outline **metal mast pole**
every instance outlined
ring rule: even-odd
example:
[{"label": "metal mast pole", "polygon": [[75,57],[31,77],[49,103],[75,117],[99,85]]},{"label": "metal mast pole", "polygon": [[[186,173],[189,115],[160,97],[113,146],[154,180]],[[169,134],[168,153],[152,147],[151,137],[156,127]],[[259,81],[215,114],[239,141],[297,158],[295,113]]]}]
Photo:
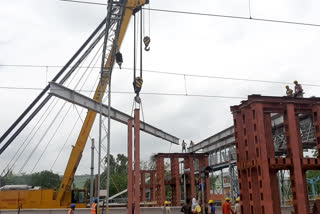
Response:
[{"label": "metal mast pole", "polygon": [[90,206],[92,206],[93,200],[93,188],[94,178],[93,180],[94,174],[94,139],[92,139],[91,154],[91,170],[90,185]]},{"label": "metal mast pole", "polygon": [[107,171],[106,188],[106,213],[109,213],[108,204],[109,206],[109,195],[110,177],[110,142],[110,136],[111,120],[110,116],[111,108],[111,72],[109,72],[109,77],[108,94],[108,124],[107,141]]}]

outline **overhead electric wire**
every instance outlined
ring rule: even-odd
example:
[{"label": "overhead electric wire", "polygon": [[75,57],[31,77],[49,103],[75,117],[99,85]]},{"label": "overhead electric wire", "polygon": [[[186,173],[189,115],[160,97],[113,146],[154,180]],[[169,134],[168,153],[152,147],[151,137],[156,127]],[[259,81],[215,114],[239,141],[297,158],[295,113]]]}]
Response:
[{"label": "overhead electric wire", "polygon": [[[42,140],[41,139],[35,147],[33,151],[29,156],[24,164],[19,171],[19,173],[22,172],[23,169],[29,161],[33,155],[40,144]],[[77,71],[80,71],[80,68],[76,68],[75,71],[76,71],[69,82],[68,81],[67,86],[69,86],[73,81],[79,72]],[[87,72],[89,68],[88,66],[86,69],[80,77],[80,78],[74,87],[75,88],[76,88],[83,78]],[[40,157],[35,165],[32,170],[33,171],[38,163],[42,157],[48,146],[52,140],[53,139],[51,139],[46,146]],[[57,113],[54,118],[54,119],[53,123],[55,120],[59,115],[62,111],[67,102],[68,101],[64,101],[64,103],[61,107],[59,111]],[[89,67],[97,55],[100,50],[100,47],[94,56],[91,60],[89,64]],[[42,138],[43,139],[48,132],[52,124],[50,124],[48,128],[46,130]],[[69,109],[63,118],[64,119],[60,122],[62,123],[66,117],[68,113],[68,112],[71,108],[71,106],[70,105]],[[85,63],[88,58],[87,56],[80,64],[80,66]],[[82,86],[83,87],[88,78],[88,76]],[[55,132],[57,132],[58,128],[60,127],[58,127]],[[54,135],[53,136],[54,138]]]},{"label": "overhead electric wire", "polygon": [[[216,17],[221,18],[235,19],[250,20],[264,22],[268,22],[285,24],[298,25],[316,27],[320,27],[320,24],[307,23],[303,22],[299,22],[280,20],[272,19],[260,18],[256,18],[252,17],[228,15],[218,14],[209,13],[193,12],[189,11],[173,10],[157,8],[141,8],[144,10],[148,10],[158,12],[172,13],[179,14],[193,15],[200,16]],[[85,1],[67,0],[58,0],[61,1],[73,3],[77,3],[88,4],[103,6],[108,6],[106,5],[108,4]]]},{"label": "overhead electric wire", "polygon": [[[291,84],[291,82],[280,81],[266,80],[256,79],[244,78],[232,77],[222,76],[202,75],[196,74],[182,73],[168,72],[153,70],[146,69],[142,72],[149,73],[154,73],[168,75],[172,75],[190,77],[203,78],[214,79],[229,80],[238,81],[257,82],[275,84]],[[38,90],[41,88],[29,87],[24,87],[20,88],[20,87],[15,88],[15,87],[4,86],[0,86],[0,89],[23,89],[34,90]],[[36,67],[46,67],[46,65],[12,65],[0,64],[0,68],[2,66],[14,67],[12,66],[29,67],[31,66]],[[319,87],[320,87],[320,84],[317,84],[303,83],[304,86]],[[122,67],[122,70],[128,70],[132,71],[133,69],[134,68]],[[61,67],[59,66],[50,66],[53,67]],[[101,68],[99,67],[90,67],[93,68]],[[88,66],[84,66],[81,68],[85,68]]]},{"label": "overhead electric wire", "polygon": [[[77,112],[79,117],[77,119],[73,127],[69,133],[67,138],[59,152],[55,160],[51,166],[51,171],[54,166],[57,160],[65,146],[73,131],[76,125],[80,118],[81,122],[82,120],[80,116],[81,115],[83,111],[83,108],[80,113]],[[88,79],[99,59],[101,54],[100,51],[102,47],[102,44],[100,47],[89,64],[90,65],[97,56],[97,58],[94,64],[94,65],[91,69],[88,75],[80,88],[81,89],[83,88]],[[89,93],[89,95],[90,97],[94,89],[97,84],[97,82],[99,79],[99,74],[98,77],[94,83],[92,88],[92,92]],[[99,56],[96,54],[100,53]],[[89,66],[87,68],[87,69],[91,67],[90,66]],[[86,73],[86,72],[87,71],[83,72]],[[77,111],[77,109],[75,110]]]},{"label": "overhead electric wire", "polygon": [[56,135],[57,132],[68,115],[68,114],[71,109],[72,105],[71,103],[68,109],[62,119],[59,124],[56,128],[50,139],[46,145],[40,156],[34,166],[32,170],[31,169],[31,174],[32,174],[34,170],[43,156],[46,151],[48,147],[51,143],[53,139]]}]

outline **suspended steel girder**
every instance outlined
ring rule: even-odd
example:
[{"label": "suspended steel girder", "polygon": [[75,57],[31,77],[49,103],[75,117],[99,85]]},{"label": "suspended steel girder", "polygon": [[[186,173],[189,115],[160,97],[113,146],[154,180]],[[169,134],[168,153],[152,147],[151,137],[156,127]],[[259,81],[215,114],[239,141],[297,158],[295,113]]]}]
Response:
[{"label": "suspended steel girder", "polygon": [[[99,113],[100,109],[100,103],[92,99],[70,89],[66,87],[54,82],[50,82],[50,94],[58,97],[67,101],[83,107],[96,112]],[[179,138],[165,132],[153,126],[141,121],[140,130],[141,130],[149,134],[175,144],[179,145]],[[129,119],[133,119],[133,117],[111,107],[110,115],[111,119],[115,120],[121,123],[126,124]],[[107,105],[103,105],[102,111],[102,115],[107,116],[109,114]]]}]

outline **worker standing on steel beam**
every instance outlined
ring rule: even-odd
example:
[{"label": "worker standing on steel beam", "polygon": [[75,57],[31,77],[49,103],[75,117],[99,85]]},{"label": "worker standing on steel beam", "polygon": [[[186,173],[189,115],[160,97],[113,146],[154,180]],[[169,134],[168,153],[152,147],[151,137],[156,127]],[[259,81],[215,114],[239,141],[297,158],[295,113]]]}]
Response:
[{"label": "worker standing on steel beam", "polygon": [[74,209],[75,211],[75,204],[71,204],[70,208],[68,212],[68,214],[75,214]]},{"label": "worker standing on steel beam", "polygon": [[303,98],[303,90],[301,84],[300,85],[296,79],[294,82],[295,86],[295,90],[294,97],[299,98]]},{"label": "worker standing on steel beam", "polygon": [[92,205],[91,210],[91,214],[98,214],[98,208],[97,204],[98,202],[98,198],[96,198],[95,197],[94,202]]},{"label": "worker standing on steel beam", "polygon": [[230,214],[230,212],[233,214],[235,214],[231,207],[230,200],[230,198],[226,198],[224,203],[222,205],[222,213],[225,214]]},{"label": "worker standing on steel beam", "polygon": [[162,213],[165,214],[171,214],[171,210],[169,206],[169,202],[167,200],[166,202],[165,200],[164,205],[162,208]]},{"label": "worker standing on steel beam", "polygon": [[293,90],[289,88],[289,85],[286,85],[286,95],[289,97],[293,97]]},{"label": "worker standing on steel beam", "polygon": [[186,152],[186,147],[187,145],[183,139],[182,146],[182,152]]},{"label": "worker standing on steel beam", "polygon": [[240,203],[240,198],[238,198],[236,199],[235,210],[235,214],[241,214],[241,209],[240,205],[239,201]]}]

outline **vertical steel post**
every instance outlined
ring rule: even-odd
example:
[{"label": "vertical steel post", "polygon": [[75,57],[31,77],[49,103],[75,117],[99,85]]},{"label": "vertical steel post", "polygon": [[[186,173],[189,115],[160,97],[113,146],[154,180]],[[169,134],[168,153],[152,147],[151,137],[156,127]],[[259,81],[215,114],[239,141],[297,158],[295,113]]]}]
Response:
[{"label": "vertical steel post", "polygon": [[307,188],[306,181],[306,175],[302,165],[303,153],[302,142],[300,133],[299,120],[295,112],[295,108],[294,104],[287,104],[287,114],[288,130],[287,132],[288,136],[287,138],[291,148],[291,156],[294,168],[290,171],[291,175],[291,179],[295,182],[291,182],[294,198],[293,198],[297,213],[309,213],[308,199],[308,195],[306,189]]},{"label": "vertical steel post", "polygon": [[134,139],[134,176],[135,182],[134,186],[135,196],[135,208],[134,213],[136,214],[140,214],[140,109],[135,109],[134,112],[134,134],[135,132]]},{"label": "vertical steel post", "polygon": [[132,214],[133,193],[133,180],[132,159],[132,119],[128,120],[128,178],[127,182],[128,198],[128,207],[127,214]]},{"label": "vertical steel post", "polygon": [[90,184],[90,206],[92,206],[93,200],[93,190],[94,186],[93,188],[94,184],[94,139],[92,139],[91,154],[91,166],[90,170],[91,168]]},{"label": "vertical steel post", "polygon": [[185,159],[183,163],[184,163],[184,165],[183,170],[184,168],[183,172],[183,176],[184,182],[183,180],[184,188],[184,203],[187,204],[186,199],[187,199],[186,186],[186,174],[185,169],[186,171],[185,165],[186,167],[185,163]]},{"label": "vertical steel post", "polygon": [[101,152],[102,134],[102,108],[103,90],[103,82],[104,84],[103,77],[103,72],[101,72],[100,83],[100,97],[99,104],[100,108],[99,115],[99,134],[98,159],[98,191],[97,195],[98,201],[98,214],[99,212],[100,207],[99,205],[100,199],[100,195],[101,177],[101,171],[100,173],[101,167]]}]

